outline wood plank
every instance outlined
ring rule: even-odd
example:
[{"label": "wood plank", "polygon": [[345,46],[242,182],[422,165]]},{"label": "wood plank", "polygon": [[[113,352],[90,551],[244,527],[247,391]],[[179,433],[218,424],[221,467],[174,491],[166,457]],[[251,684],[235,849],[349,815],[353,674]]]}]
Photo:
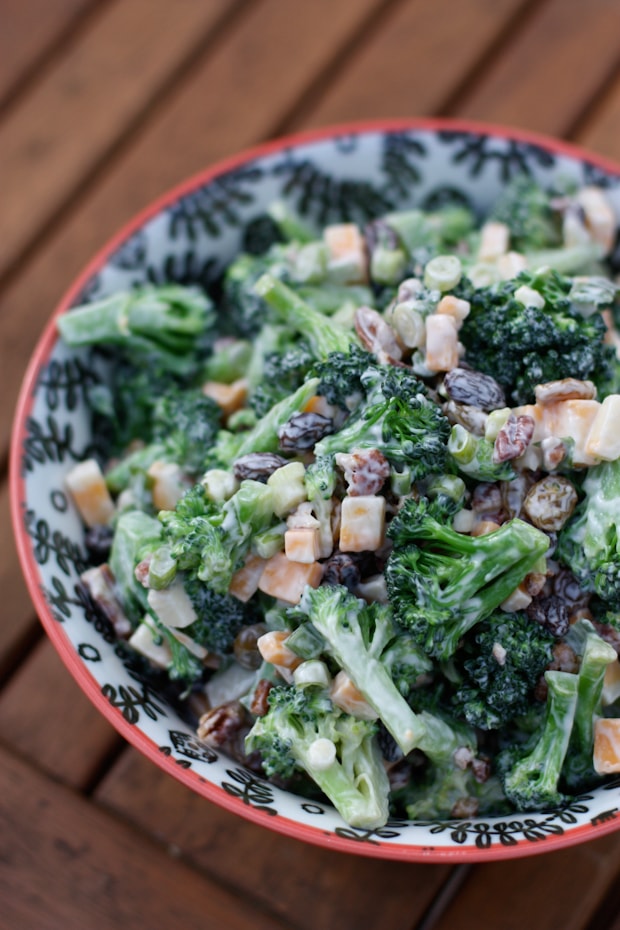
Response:
[{"label": "wood plank", "polygon": [[91,172],[149,106],[156,102],[177,70],[196,54],[208,33],[227,9],[217,0],[198,3],[193,0],[128,0],[110,5],[85,30],[79,41],[71,44],[21,104],[7,115],[0,126],[0,162],[2,166],[0,197],[3,203],[0,242],[0,276],[11,266]]},{"label": "wood plank", "polygon": [[282,924],[253,903],[231,893],[176,859],[173,854],[65,788],[40,775],[0,749],[0,901],[0,929],[5,930],[81,930],[85,927],[95,927],[99,930],[142,930],[146,927],[163,930],[283,930]]},{"label": "wood plank", "polygon": [[547,3],[537,4],[521,30],[483,72],[472,88],[458,102],[458,116],[488,120],[562,136],[566,135],[603,87],[615,68],[620,56],[618,33],[620,26],[620,8],[614,0],[589,0],[585,16],[582,0],[551,0]]},{"label": "wood plank", "polygon": [[0,561],[0,590],[2,594],[2,621],[0,625],[0,682],[27,647],[36,639],[39,629],[32,604],[24,582],[13,538],[9,510],[8,485],[4,482],[0,488],[0,550],[2,554]]},{"label": "wood plank", "polygon": [[56,0],[52,3],[47,0],[2,0],[2,27],[0,31],[0,104],[7,102],[12,93],[19,89],[19,85],[39,64],[42,58],[46,56],[80,20],[84,15],[98,4],[99,0]]},{"label": "wood plank", "polygon": [[597,106],[593,107],[577,133],[576,137],[579,142],[593,150],[620,162],[620,135],[619,131],[620,123],[620,75],[615,80],[611,82],[605,94]]},{"label": "wood plank", "polygon": [[368,859],[307,845],[247,822],[229,812],[220,809],[168,776],[131,748],[123,755],[97,789],[95,798],[126,820],[151,833],[157,840],[177,845],[183,858],[224,881],[233,881],[242,893],[257,894],[286,921],[301,929],[362,927],[366,930],[408,930],[415,925],[449,874],[448,867],[411,864]]},{"label": "wood plank", "polygon": [[523,6],[522,0],[461,0],[457,3],[447,0],[410,0],[394,9],[351,59],[342,74],[334,77],[324,95],[296,113],[292,121],[293,126],[319,125],[354,119],[367,119],[373,117],[400,117],[437,114],[466,77],[492,47],[497,37]]},{"label": "wood plank", "polygon": [[[57,300],[89,257],[127,218],[167,188],[216,159],[259,141],[284,120],[306,89],[312,86],[329,62],[339,57],[350,36],[385,0],[359,0],[354,4],[317,0],[310,4],[282,5],[281,0],[262,0],[251,5],[241,21],[178,87],[176,93],[156,112],[136,143],[107,162],[106,173],[58,227],[53,238],[34,255],[0,297],[0,390],[3,401],[0,410],[0,453],[6,448],[19,379],[38,335]],[[303,36],[303,43],[290,42],[291,35]],[[269,43],[259,40],[269,34]]]},{"label": "wood plank", "polygon": [[[78,788],[88,786],[113,751],[124,744],[120,736],[85,696],[64,666],[50,642],[45,637],[34,649],[0,694],[0,739],[5,746],[43,771],[67,784]],[[71,738],[50,738],[51,731],[58,735],[62,732]]]},{"label": "wood plank", "polygon": [[495,930],[518,930],[525,926],[531,926],[569,930],[586,930],[603,897],[617,881],[619,869],[620,837],[611,835],[589,843],[541,856],[477,866],[473,871],[452,903],[433,926],[433,930],[478,930],[482,926]]}]

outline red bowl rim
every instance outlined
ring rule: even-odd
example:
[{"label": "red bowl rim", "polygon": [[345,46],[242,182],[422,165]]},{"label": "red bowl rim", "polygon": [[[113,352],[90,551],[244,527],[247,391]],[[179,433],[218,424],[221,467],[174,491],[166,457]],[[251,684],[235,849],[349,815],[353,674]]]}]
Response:
[{"label": "red bowl rim", "polygon": [[534,843],[522,840],[509,847],[495,846],[482,850],[470,847],[441,847],[356,841],[298,822],[280,814],[272,817],[249,805],[242,804],[217,785],[208,782],[195,771],[179,766],[173,758],[162,753],[153,741],[128,721],[103,695],[99,685],[79,657],[63,628],[54,618],[38,580],[38,568],[23,520],[25,483],[20,470],[22,445],[26,434],[25,425],[32,405],[38,371],[50,354],[56,339],[55,319],[72,305],[90,278],[101,269],[111,254],[143,225],[170,204],[219,176],[257,159],[288,148],[319,142],[333,137],[416,130],[461,132],[512,139],[596,166],[609,174],[620,176],[620,164],[577,145],[544,134],[503,125],[463,119],[422,117],[366,120],[342,123],[296,133],[262,143],[220,160],[171,188],[132,217],[100,248],[61,298],[42,332],[24,375],[14,417],[9,458],[9,487],[11,514],[18,555],[29,593],[44,628],[65,665],[87,697],[127,741],[162,769],[207,799],[248,820],[290,837],[318,846],[371,857],[413,862],[477,862],[524,857],[563,848],[610,833],[619,828],[614,819],[594,825],[585,824],[567,833],[548,836]]}]

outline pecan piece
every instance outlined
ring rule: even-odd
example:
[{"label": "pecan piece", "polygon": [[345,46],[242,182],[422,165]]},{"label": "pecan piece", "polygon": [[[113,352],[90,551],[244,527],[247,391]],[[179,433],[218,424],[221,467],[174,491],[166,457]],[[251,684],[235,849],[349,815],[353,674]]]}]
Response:
[{"label": "pecan piece", "polygon": [[526,450],[534,434],[535,422],[532,416],[526,415],[516,416],[512,413],[505,424],[499,431],[494,444],[493,461],[498,464],[520,457]]},{"label": "pecan piece", "polygon": [[197,737],[209,745],[215,747],[219,747],[233,739],[246,724],[246,710],[239,701],[230,701],[210,710],[200,718],[197,730]]},{"label": "pecan piece", "polygon": [[381,363],[388,364],[400,364],[402,353],[395,332],[380,314],[376,310],[363,306],[356,310],[354,320],[355,329],[364,347],[370,352],[374,354]]},{"label": "pecan piece", "polygon": [[369,449],[365,450],[355,450],[351,453],[337,453],[335,457],[336,464],[344,471],[344,476],[347,483],[349,496],[365,496],[378,494],[390,474],[390,466],[386,457],[378,449]]},{"label": "pecan piece", "polygon": [[269,708],[268,697],[270,692],[273,687],[273,683],[267,679],[260,679],[255,689],[250,706],[250,712],[255,716],[265,716]]}]

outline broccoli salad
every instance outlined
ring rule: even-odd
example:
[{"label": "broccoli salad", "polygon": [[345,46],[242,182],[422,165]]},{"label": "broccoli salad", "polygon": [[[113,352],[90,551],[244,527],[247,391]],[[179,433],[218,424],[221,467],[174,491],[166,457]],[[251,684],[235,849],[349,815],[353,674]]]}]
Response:
[{"label": "broccoli salad", "polygon": [[279,202],[249,225],[244,248],[209,292],[180,284],[141,287],[74,309],[57,320],[61,338],[68,347],[88,346],[106,361],[108,377],[91,390],[90,402],[102,455],[75,465],[66,482],[84,524],[90,563],[80,583],[120,645],[174,700],[199,737],[283,788],[332,803],[349,825],[373,829],[393,816],[425,821],[539,810],[563,804],[620,770],[620,443],[619,287],[615,282],[616,220],[603,190],[592,186],[543,190],[526,176],[508,183],[492,210],[482,218],[460,204],[390,213],[361,226],[347,221],[315,231]]}]

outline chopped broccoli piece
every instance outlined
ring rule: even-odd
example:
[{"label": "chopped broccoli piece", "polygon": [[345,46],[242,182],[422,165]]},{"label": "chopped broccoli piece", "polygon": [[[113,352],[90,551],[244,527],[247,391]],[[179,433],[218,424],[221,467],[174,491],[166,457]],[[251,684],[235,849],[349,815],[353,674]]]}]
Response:
[{"label": "chopped broccoli piece", "polygon": [[376,360],[372,354],[356,346],[352,346],[348,352],[338,352],[330,353],[326,359],[315,364],[311,373],[321,380],[316,392],[325,397],[329,403],[338,406],[348,413],[356,407],[366,393],[361,380],[363,374],[370,369],[376,368]]},{"label": "chopped broccoli piece", "polygon": [[212,304],[209,298],[196,288],[183,287],[179,285],[165,285],[157,287],[142,287],[130,292],[120,292],[98,301],[78,307],[58,318],[57,325],[62,339],[70,347],[93,345],[117,345],[131,356],[161,364],[169,371],[181,376],[187,376],[196,371],[201,350],[205,349],[204,340],[215,319]]},{"label": "chopped broccoli piece", "polygon": [[[424,733],[424,728],[405,700],[400,690],[405,669],[401,656],[390,650],[400,635],[393,622],[388,605],[368,604],[354,596],[342,585],[324,586],[314,589],[307,587],[295,612],[306,615],[327,643],[328,652],[347,673],[405,754],[417,746]],[[430,665],[419,652],[414,650],[420,670],[428,670]]]},{"label": "chopped broccoli piece", "polygon": [[220,431],[215,443],[209,451],[207,467],[229,467],[238,459],[247,454],[254,452],[276,452],[279,447],[279,429],[287,423],[295,413],[302,411],[310,399],[315,396],[318,384],[318,378],[309,378],[292,394],[279,401],[250,429],[236,434],[226,430]]},{"label": "chopped broccoli piece", "polygon": [[321,360],[333,352],[347,352],[350,347],[357,344],[357,338],[353,330],[348,331],[335,323],[305,301],[293,290],[272,274],[266,273],[255,283],[254,291],[265,300],[283,322],[292,327],[305,338],[315,358]]},{"label": "chopped broccoli piece", "polygon": [[[569,373],[573,378],[593,380],[603,391],[615,376],[614,349],[602,342],[607,328],[600,312],[596,311],[586,318],[573,306],[569,297],[572,282],[553,271],[542,269],[536,273],[522,272],[513,280],[470,292],[471,310],[458,335],[466,350],[466,360],[473,368],[493,377],[498,381],[514,404],[526,404],[534,401],[534,389],[537,384],[564,378]],[[534,290],[546,301],[544,307],[525,306],[515,296],[515,291],[524,285]]]},{"label": "chopped broccoli piece", "polygon": [[252,622],[253,618],[246,605],[233,596],[216,592],[194,574],[188,574],[184,580],[184,587],[199,618],[182,631],[211,652],[224,656],[231,651],[235,638],[243,626]]},{"label": "chopped broccoli piece", "polygon": [[521,811],[538,810],[559,806],[565,798],[559,787],[563,766],[567,753],[577,704],[578,690],[578,676],[569,673],[553,670],[545,673],[548,690],[546,711],[541,730],[536,730],[530,741],[523,746],[516,744],[502,751],[498,758],[498,767],[507,798]]},{"label": "chopped broccoli piece", "polygon": [[529,175],[517,175],[505,186],[490,214],[489,219],[506,224],[510,231],[510,248],[522,252],[559,246],[562,242],[562,229],[561,214],[552,207],[552,195],[548,193]]},{"label": "chopped broccoli piece", "polygon": [[572,791],[582,789],[599,780],[593,769],[594,727],[595,718],[601,714],[601,698],[606,667],[611,663],[618,661],[615,649],[601,638],[591,624],[583,620],[576,624],[580,629],[571,629],[571,640],[574,644],[579,637],[583,640],[580,647],[581,657],[577,689],[577,703],[569,748],[563,771],[564,780]]},{"label": "chopped broccoli piece", "polygon": [[416,640],[430,655],[440,659],[448,659],[455,651],[466,632],[493,612],[514,590],[549,547],[549,538],[538,529],[518,519],[513,519],[491,534],[475,537],[458,533],[445,523],[439,507],[423,498],[407,500],[390,525],[388,532],[395,544],[386,567],[386,579],[390,600],[399,623],[412,632]]},{"label": "chopped broccoli piece", "polygon": [[451,429],[447,445],[449,453],[459,471],[464,474],[479,481],[491,482],[500,481],[510,481],[515,477],[516,473],[510,461],[498,462],[493,462],[494,444],[484,437],[475,436],[460,424],[455,424]]},{"label": "chopped broccoli piece", "polygon": [[602,463],[589,469],[582,486],[585,496],[559,534],[558,545],[558,557],[570,568],[584,590],[594,592],[610,607],[617,612],[620,608],[620,460]]},{"label": "chopped broccoli piece", "polygon": [[138,624],[148,609],[147,596],[147,589],[137,581],[134,572],[137,565],[145,556],[160,545],[162,537],[162,527],[158,520],[138,510],[122,513],[117,520],[109,562],[110,568],[115,580],[119,597],[126,615],[134,626]]},{"label": "chopped broccoli piece", "polygon": [[217,594],[226,594],[235,571],[240,568],[255,535],[270,526],[274,519],[272,489],[263,483],[251,480],[243,480],[235,494],[219,506],[209,501],[202,485],[196,485],[181,498],[174,511],[163,511],[160,515],[165,540],[170,546],[170,553],[180,570],[195,572],[200,581],[207,582]]},{"label": "chopped broccoli piece", "polygon": [[458,658],[462,681],[453,697],[454,709],[463,714],[470,724],[485,730],[497,729],[513,719],[526,713],[530,702],[532,690],[551,660],[554,637],[540,624],[532,620],[524,613],[510,613],[499,611],[492,614],[475,628],[466,640]]},{"label": "chopped broccoli piece", "polygon": [[451,427],[439,406],[428,399],[425,386],[407,369],[390,366],[376,366],[364,372],[360,378],[365,398],[339,431],[325,437],[316,444],[315,451],[319,456],[361,449],[379,449],[391,463],[406,465],[415,481],[431,473],[444,471],[447,459],[447,442]]},{"label": "chopped broccoli piece", "polygon": [[315,359],[303,341],[296,345],[291,345],[281,351],[270,352],[264,357],[260,382],[251,392],[248,402],[259,418],[265,416],[275,404],[294,393],[302,384]]},{"label": "chopped broccoli piece", "polygon": [[343,713],[333,706],[325,692],[312,688],[305,689],[274,687],[269,694],[269,709],[267,715],[257,718],[246,740],[246,750],[260,752],[266,774],[289,778],[297,767],[312,777],[349,825],[371,829],[381,826],[387,821],[389,784],[376,739],[376,725]]}]

